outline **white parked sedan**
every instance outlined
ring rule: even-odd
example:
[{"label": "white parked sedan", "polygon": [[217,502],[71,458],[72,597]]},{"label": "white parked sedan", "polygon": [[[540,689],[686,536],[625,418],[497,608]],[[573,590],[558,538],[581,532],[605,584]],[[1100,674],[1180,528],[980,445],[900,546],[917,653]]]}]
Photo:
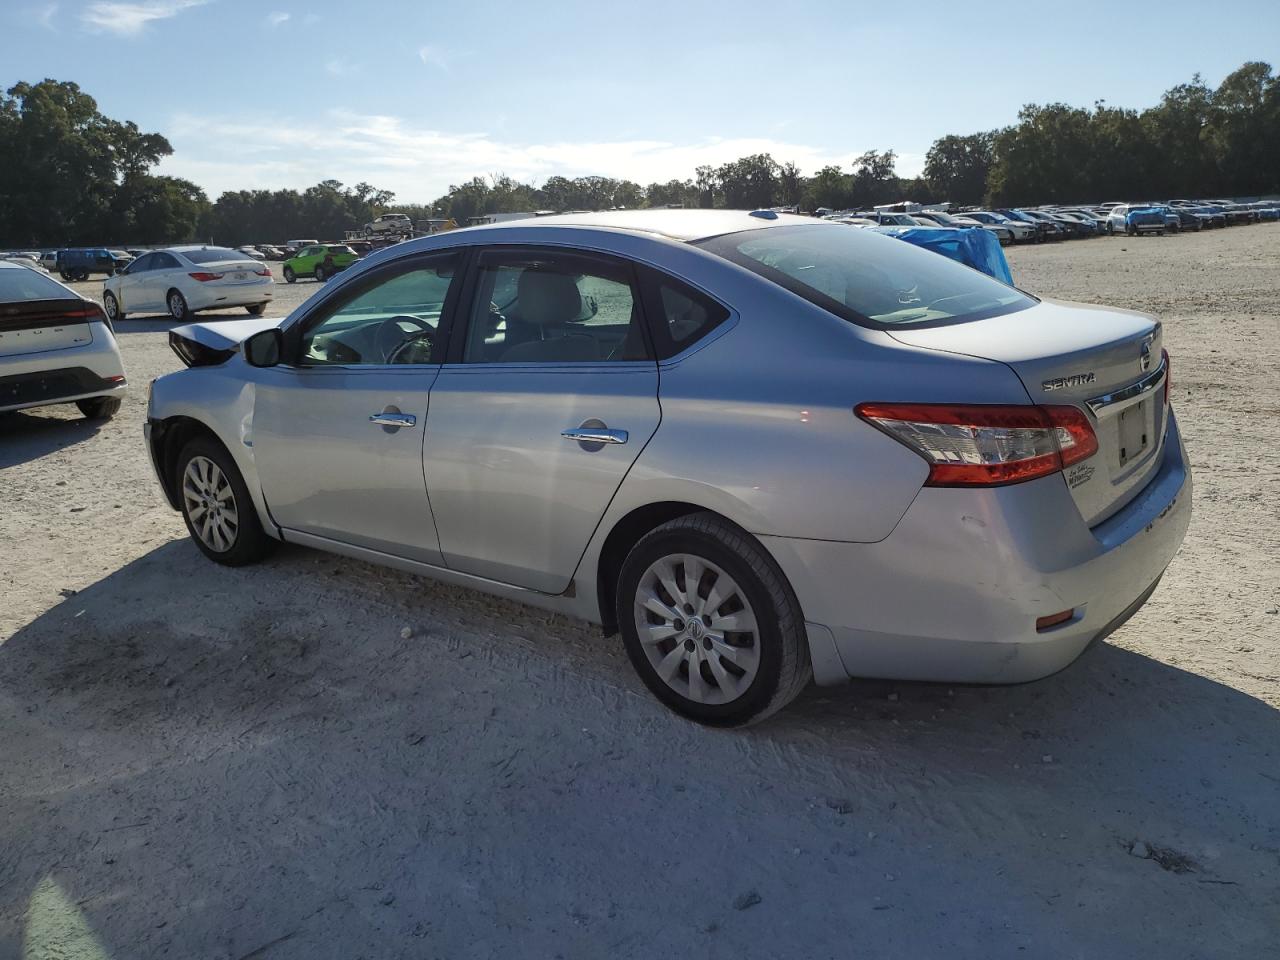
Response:
[{"label": "white parked sedan", "polygon": [[127,313],[167,312],[176,320],[184,320],[197,311],[244,306],[251,315],[261,315],[272,298],[274,282],[270,268],[238,251],[216,246],[179,246],[145,254],[105,281],[103,299],[107,314],[113,323],[124,319]]},{"label": "white parked sedan", "polygon": [[105,419],[116,413],[127,390],[127,381],[114,335],[100,306],[36,269],[0,259],[0,412],[74,402],[88,419]]}]

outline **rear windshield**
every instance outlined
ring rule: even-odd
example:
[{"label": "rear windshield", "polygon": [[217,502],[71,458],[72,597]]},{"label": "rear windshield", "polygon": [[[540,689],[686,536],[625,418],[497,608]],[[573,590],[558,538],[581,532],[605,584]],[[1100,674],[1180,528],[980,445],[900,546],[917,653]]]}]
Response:
[{"label": "rear windshield", "polygon": [[209,247],[197,250],[182,251],[183,256],[194,263],[203,264],[227,261],[242,261],[246,259],[246,255],[239,251],[226,248]]},{"label": "rear windshield", "polygon": [[816,224],[745,231],[702,240],[696,244],[748,269],[847,320],[869,326],[891,326],[981,319],[1026,309],[1038,301],[978,271],[898,239],[841,225]]},{"label": "rear windshield", "polygon": [[0,267],[0,303],[11,303],[35,300],[72,299],[76,295],[42,273],[25,267]]},{"label": "rear windshield", "polygon": [[339,245],[327,246],[328,252],[335,254],[352,254],[356,252],[348,246]]}]

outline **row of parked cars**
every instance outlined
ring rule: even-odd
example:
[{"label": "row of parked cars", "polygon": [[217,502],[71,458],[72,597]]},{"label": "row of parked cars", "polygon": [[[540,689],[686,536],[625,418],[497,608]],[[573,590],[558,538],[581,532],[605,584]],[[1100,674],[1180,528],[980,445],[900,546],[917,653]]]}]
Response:
[{"label": "row of parked cars", "polygon": [[1017,243],[1033,243],[1121,234],[1131,236],[1192,231],[1280,219],[1280,203],[1273,201],[1239,202],[1219,200],[1174,200],[1166,202],[1122,203],[1114,202],[1092,205],[978,209],[950,212],[936,210],[902,211],[863,211],[828,214],[825,218],[860,226],[913,226],[987,230],[995,235],[1002,245]]}]

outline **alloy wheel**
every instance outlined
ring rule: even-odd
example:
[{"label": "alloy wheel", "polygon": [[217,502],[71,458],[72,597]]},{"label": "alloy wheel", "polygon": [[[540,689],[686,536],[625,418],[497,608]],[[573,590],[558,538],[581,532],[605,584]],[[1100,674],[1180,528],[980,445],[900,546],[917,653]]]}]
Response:
[{"label": "alloy wheel", "polygon": [[650,565],[640,579],[634,600],[634,616],[638,637],[655,672],[676,693],[696,703],[713,705],[732,702],[747,692],[760,667],[760,640],[756,618],[743,590],[727,572],[703,558],[687,554],[673,554],[662,557]]},{"label": "alloy wheel", "polygon": [[206,547],[218,553],[229,551],[235,544],[240,525],[234,492],[228,479],[215,462],[205,456],[195,456],[188,463],[184,472],[182,493],[186,512],[192,527]]}]

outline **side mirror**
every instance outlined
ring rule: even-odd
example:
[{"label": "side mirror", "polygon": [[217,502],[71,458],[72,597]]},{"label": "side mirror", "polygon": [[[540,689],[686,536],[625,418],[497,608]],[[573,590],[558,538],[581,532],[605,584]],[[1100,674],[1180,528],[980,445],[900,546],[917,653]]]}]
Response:
[{"label": "side mirror", "polygon": [[271,328],[257,333],[245,340],[242,348],[246,361],[250,366],[262,368],[278,365],[281,361],[283,350],[283,332],[278,328]]}]

